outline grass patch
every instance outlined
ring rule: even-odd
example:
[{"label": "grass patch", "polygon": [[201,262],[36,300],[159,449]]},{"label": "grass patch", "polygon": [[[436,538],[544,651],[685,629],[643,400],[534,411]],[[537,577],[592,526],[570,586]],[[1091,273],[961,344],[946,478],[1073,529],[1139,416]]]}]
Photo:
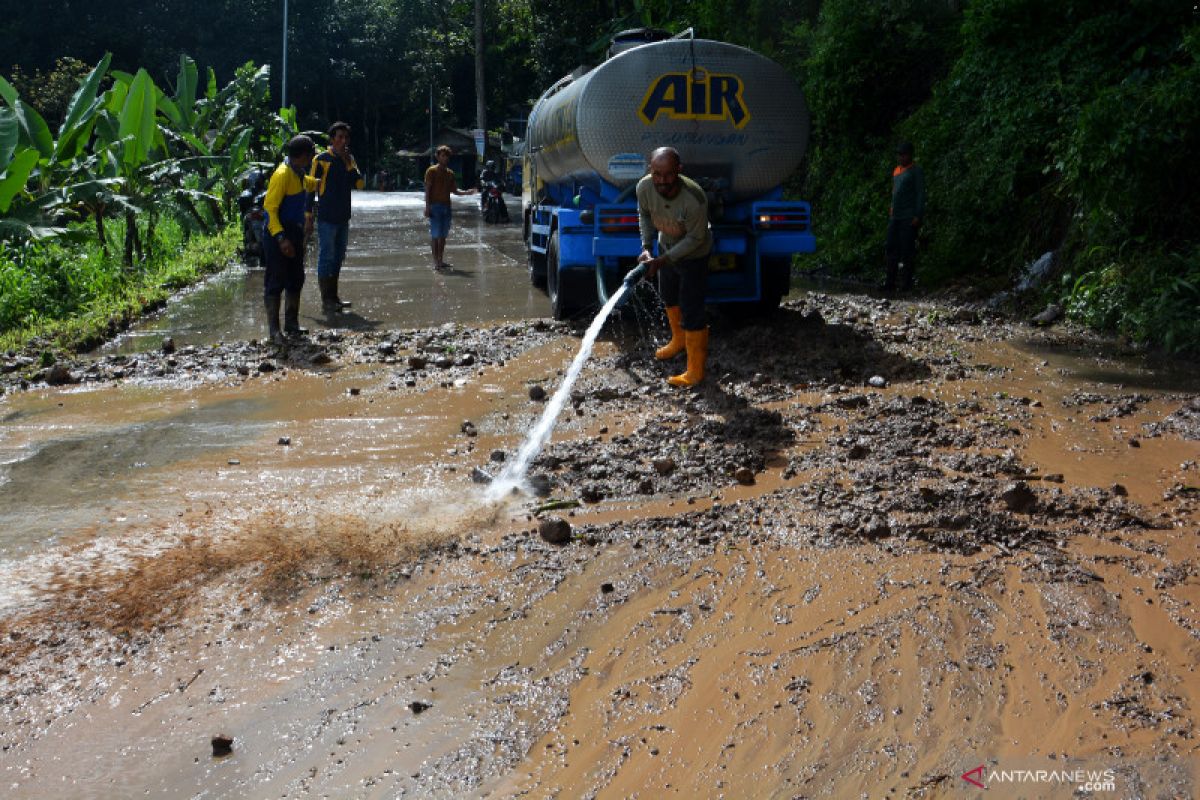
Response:
[{"label": "grass patch", "polygon": [[56,244],[45,245],[29,244],[19,248],[0,247],[0,350],[36,349],[70,351],[86,350],[113,336],[148,310],[160,307],[175,292],[224,267],[235,257],[240,244],[240,232],[233,226],[213,235],[194,234],[186,238],[181,227],[162,223],[156,231],[156,255],[131,271],[124,268],[114,247],[106,253],[94,242],[72,248]]}]

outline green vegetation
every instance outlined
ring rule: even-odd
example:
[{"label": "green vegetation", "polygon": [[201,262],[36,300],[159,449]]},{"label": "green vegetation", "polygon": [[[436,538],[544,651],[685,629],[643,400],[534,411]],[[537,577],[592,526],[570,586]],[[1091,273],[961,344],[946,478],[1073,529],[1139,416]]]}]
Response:
[{"label": "green vegetation", "polygon": [[0,256],[0,344],[13,348],[34,337],[64,348],[88,346],[148,306],[163,302],[168,293],[229,262],[236,250],[241,230],[230,222],[242,174],[259,157],[279,151],[283,138],[295,131],[289,117],[267,113],[267,70],[245,65],[224,89],[219,90],[211,70],[203,88],[194,61],[181,57],[173,94],[162,92],[144,69],[131,74],[111,69],[108,55],[84,74],[74,62],[61,65],[77,86],[67,103],[50,102],[63,96],[63,80],[48,78],[43,100],[58,110],[56,135],[39,111],[0,76]]},{"label": "green vegetation", "polygon": [[873,274],[879,270],[892,148],[899,139],[914,140],[929,183],[930,207],[923,240],[925,280],[994,289],[1010,284],[1022,265],[1053,250],[1065,279],[1039,299],[1063,302],[1071,318],[1145,343],[1200,353],[1200,149],[1200,19],[1189,5],[1161,0],[1044,3],[1037,0],[974,0],[957,13],[947,3],[921,0],[876,3],[865,0],[825,0],[817,19],[793,27],[788,50],[804,80],[816,127],[808,172],[798,190],[817,202],[822,260],[841,274]]},{"label": "green vegetation", "polygon": [[170,294],[229,264],[241,243],[239,230],[231,226],[211,236],[197,235],[185,240],[182,227],[172,221],[155,228],[156,255],[135,272],[126,270],[120,260],[106,254],[96,242],[71,247],[55,242],[0,243],[0,350],[17,348],[36,340],[41,348],[74,350],[90,348],[117,332],[146,310],[158,307],[167,300]]}]

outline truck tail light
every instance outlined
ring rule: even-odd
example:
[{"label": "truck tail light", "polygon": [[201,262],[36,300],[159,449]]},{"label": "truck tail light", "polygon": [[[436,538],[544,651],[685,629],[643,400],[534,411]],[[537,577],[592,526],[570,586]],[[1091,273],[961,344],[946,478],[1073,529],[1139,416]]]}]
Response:
[{"label": "truck tail light", "polygon": [[637,233],[639,228],[639,216],[635,213],[631,213],[627,211],[603,211],[599,211],[599,230],[604,233]]},{"label": "truck tail light", "polygon": [[760,230],[785,231],[793,232],[798,231],[808,231],[810,227],[810,209],[807,203],[799,202],[792,202],[772,203],[768,202],[755,204],[751,218],[753,227]]}]

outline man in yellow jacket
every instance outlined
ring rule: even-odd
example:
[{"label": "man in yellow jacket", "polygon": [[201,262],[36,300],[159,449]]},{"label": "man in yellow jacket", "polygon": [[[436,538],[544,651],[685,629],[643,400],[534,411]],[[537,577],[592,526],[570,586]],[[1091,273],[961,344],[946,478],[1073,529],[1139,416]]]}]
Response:
[{"label": "man in yellow jacket", "polygon": [[281,295],[284,296],[284,334],[295,335],[302,333],[298,320],[300,294],[304,281],[305,238],[312,232],[310,197],[317,187],[316,179],[307,174],[315,153],[315,144],[308,136],[299,135],[290,140],[287,146],[287,158],[276,168],[269,181],[264,203],[267,235],[264,239],[266,269],[264,277],[264,301],[267,315],[269,336],[276,344],[282,344],[284,339],[279,322]]}]

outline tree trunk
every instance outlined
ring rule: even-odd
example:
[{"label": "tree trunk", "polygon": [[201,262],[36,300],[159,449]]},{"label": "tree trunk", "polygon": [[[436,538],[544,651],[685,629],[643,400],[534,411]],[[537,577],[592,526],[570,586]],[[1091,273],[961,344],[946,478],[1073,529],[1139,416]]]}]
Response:
[{"label": "tree trunk", "polygon": [[94,213],[95,219],[95,225],[97,236],[103,253],[106,257],[108,255],[107,242],[104,221],[104,208],[96,208]]},{"label": "tree trunk", "polygon": [[147,259],[152,259],[155,245],[155,235],[157,215],[152,211],[148,216],[147,229],[145,239],[144,253]]},{"label": "tree trunk", "polygon": [[132,271],[134,264],[134,254],[137,236],[136,225],[136,215],[131,211],[126,211],[126,225],[124,249],[124,264],[127,271]]}]

